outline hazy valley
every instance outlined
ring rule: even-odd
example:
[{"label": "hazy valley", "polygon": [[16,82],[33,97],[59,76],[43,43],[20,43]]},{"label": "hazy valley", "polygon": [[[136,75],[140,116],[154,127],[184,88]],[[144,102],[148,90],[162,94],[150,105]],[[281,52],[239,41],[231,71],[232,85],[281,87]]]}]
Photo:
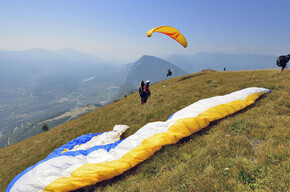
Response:
[{"label": "hazy valley", "polygon": [[[0,130],[0,148],[37,134],[41,132],[41,126],[44,122],[52,117],[62,115],[68,111],[80,108],[91,104],[100,107],[131,93],[137,90],[140,81],[149,79],[152,84],[170,78],[180,76],[210,68],[215,70],[222,71],[225,66],[227,70],[262,69],[275,67],[275,56],[255,55],[246,54],[242,55],[211,53],[202,53],[190,56],[174,55],[168,56],[166,60],[151,56],[146,55],[135,61],[126,65],[120,65],[107,63],[91,55],[70,49],[65,49],[56,51],[52,51],[43,49],[35,49],[24,51],[0,51]],[[64,119],[50,122],[49,127],[51,128],[68,120]],[[171,77],[166,77],[167,70],[169,67],[173,73]]]}]

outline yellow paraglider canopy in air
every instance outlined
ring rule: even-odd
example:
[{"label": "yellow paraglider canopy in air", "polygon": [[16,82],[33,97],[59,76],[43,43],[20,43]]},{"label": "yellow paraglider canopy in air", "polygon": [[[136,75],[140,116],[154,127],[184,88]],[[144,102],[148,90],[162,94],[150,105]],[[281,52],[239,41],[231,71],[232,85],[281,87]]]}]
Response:
[{"label": "yellow paraglider canopy in air", "polygon": [[169,36],[178,42],[185,48],[187,47],[187,42],[184,36],[176,29],[172,27],[168,26],[159,26],[161,27],[157,27],[152,29],[147,32],[147,37],[151,37],[151,36],[153,32],[157,32],[165,34]]}]

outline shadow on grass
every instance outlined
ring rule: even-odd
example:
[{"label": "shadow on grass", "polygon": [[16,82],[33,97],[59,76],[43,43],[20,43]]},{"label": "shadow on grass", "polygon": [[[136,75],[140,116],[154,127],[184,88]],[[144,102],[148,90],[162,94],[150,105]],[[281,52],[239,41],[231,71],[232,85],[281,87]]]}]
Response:
[{"label": "shadow on grass", "polygon": [[178,82],[189,79],[195,77],[200,76],[206,74],[204,73],[198,73],[200,74],[196,74],[192,75],[182,78],[179,80],[178,81]]},{"label": "shadow on grass", "polygon": [[209,134],[208,132],[215,126],[225,119],[230,117],[234,117],[251,109],[257,105],[259,101],[267,96],[267,94],[265,94],[261,96],[251,105],[250,105],[243,109],[234,113],[234,114],[229,115],[221,119],[211,122],[208,126],[193,134],[180,140],[178,143],[183,144],[181,143],[186,143],[195,137],[204,135],[208,135]]},{"label": "shadow on grass", "polygon": [[[261,99],[265,98],[267,94],[265,94],[260,97],[251,105],[250,105],[243,109],[233,114],[227,116],[221,119],[211,122],[208,126],[193,134],[180,140],[175,144],[171,144],[174,145],[181,145],[188,142],[196,137],[199,137],[204,135],[208,135],[210,130],[220,122],[229,117],[233,117],[237,115],[245,112],[251,109],[256,106],[256,105]],[[142,162],[140,163],[134,167],[126,171],[122,174],[111,179],[105,180],[91,186],[87,186],[83,188],[73,191],[74,192],[93,192],[95,189],[105,187],[109,185],[110,185],[121,182],[129,176],[133,174],[137,174],[137,172],[136,172],[142,164]],[[156,151],[154,155],[162,153],[164,153],[166,146],[164,146],[158,151]],[[151,158],[148,159],[144,161],[147,161],[151,159]],[[103,191],[103,189],[100,190]]]},{"label": "shadow on grass", "polygon": [[[115,177],[111,179],[106,180],[99,182],[94,185],[84,187],[77,190],[71,191],[74,192],[92,192],[96,190],[98,188],[100,188],[112,185],[113,184],[121,182],[129,176],[133,174],[136,174],[136,171],[141,164],[141,163],[126,171],[122,174]],[[100,190],[103,191],[103,189]]]}]

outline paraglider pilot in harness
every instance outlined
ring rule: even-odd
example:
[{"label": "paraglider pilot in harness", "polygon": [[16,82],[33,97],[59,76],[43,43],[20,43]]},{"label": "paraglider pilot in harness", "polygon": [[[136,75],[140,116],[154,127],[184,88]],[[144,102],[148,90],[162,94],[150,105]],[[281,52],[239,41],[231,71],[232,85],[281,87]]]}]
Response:
[{"label": "paraglider pilot in harness", "polygon": [[168,73],[166,75],[167,77],[172,75],[172,71],[168,68]]},{"label": "paraglider pilot in harness", "polygon": [[149,87],[150,82],[151,81],[147,80],[145,85],[143,80],[142,80],[139,87],[139,94],[141,98],[141,104],[145,104],[146,103],[148,98],[151,94]]},{"label": "paraglider pilot in harness", "polygon": [[286,55],[283,55],[279,56],[276,62],[277,66],[282,67],[281,71],[283,71],[287,66],[287,64],[290,59],[290,54]]}]

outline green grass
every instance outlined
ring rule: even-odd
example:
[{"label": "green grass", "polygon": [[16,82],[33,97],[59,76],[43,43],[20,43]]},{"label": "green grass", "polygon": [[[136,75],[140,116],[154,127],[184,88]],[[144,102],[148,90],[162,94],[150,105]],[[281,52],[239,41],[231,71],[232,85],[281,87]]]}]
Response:
[{"label": "green grass", "polygon": [[152,95],[147,104],[141,107],[138,93],[134,93],[120,100],[61,125],[46,132],[0,150],[0,187],[3,192],[10,181],[20,172],[44,158],[56,148],[77,137],[84,134],[111,130],[115,124],[128,124],[130,128],[123,137],[127,137],[135,132],[146,123],[156,121],[164,121],[173,113],[198,100],[218,95],[223,95],[243,88],[255,86],[269,88],[273,91],[259,100],[253,105],[242,111],[218,121],[199,132],[181,140],[177,144],[165,146],[152,157],[121,175],[109,180],[78,190],[83,191],[285,191],[289,190],[290,167],[289,148],[290,102],[289,96],[290,92],[289,80],[290,74],[288,70],[281,73],[277,70],[265,70],[261,71],[211,72],[202,72],[161,82],[151,86]]}]

